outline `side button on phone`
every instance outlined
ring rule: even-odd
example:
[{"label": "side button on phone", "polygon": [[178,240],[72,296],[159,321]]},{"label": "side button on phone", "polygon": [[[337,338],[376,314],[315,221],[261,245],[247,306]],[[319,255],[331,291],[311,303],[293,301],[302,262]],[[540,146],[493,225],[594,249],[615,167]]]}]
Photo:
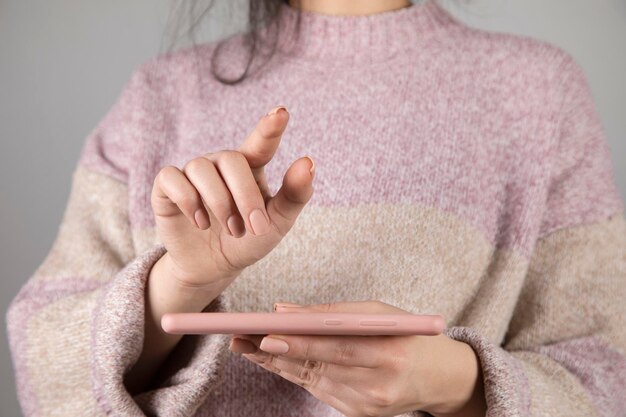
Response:
[{"label": "side button on phone", "polygon": [[362,320],[358,323],[362,326],[393,326],[397,325],[397,321],[387,320]]}]

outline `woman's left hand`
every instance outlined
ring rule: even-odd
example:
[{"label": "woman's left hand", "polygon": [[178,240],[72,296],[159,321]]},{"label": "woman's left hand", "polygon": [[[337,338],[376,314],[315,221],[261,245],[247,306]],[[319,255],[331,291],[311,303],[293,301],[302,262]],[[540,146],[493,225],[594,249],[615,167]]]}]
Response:
[{"label": "woman's left hand", "polygon": [[[264,368],[304,388],[317,398],[348,416],[393,416],[412,411],[424,411],[436,416],[484,416],[486,409],[478,359],[470,346],[442,335],[436,336],[349,336],[315,335],[234,335],[230,348],[234,352],[242,353],[244,357]],[[409,313],[380,301],[362,301],[302,306],[286,303],[276,303],[275,312]]]}]

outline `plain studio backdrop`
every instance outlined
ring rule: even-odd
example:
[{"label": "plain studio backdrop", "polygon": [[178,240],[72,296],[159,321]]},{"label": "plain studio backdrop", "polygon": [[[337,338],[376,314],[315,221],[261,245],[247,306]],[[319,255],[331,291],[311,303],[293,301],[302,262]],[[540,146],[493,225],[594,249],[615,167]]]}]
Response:
[{"label": "plain studio backdrop", "polygon": [[[152,56],[163,51],[162,36],[171,2],[148,0],[123,1],[19,0],[0,0],[0,305],[4,318],[10,301],[46,256],[56,235],[69,194],[72,174],[85,138],[112,105],[135,67]],[[552,42],[570,52],[586,70],[611,149],[616,178],[623,198],[626,193],[626,0],[443,0],[443,5],[464,22],[483,29],[524,34]],[[244,28],[247,3],[240,0],[241,12],[229,14],[224,6],[229,0],[218,0],[213,16],[198,37],[199,42],[212,41]],[[16,395],[5,325],[0,343],[0,417],[20,416]],[[257,109],[260,115],[269,109]]]}]

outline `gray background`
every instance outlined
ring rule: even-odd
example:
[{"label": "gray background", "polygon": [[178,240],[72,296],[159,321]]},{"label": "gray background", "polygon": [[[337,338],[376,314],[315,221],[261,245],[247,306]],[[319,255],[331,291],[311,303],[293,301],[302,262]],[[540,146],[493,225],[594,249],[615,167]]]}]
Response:
[{"label": "gray background", "polygon": [[[49,251],[58,229],[69,193],[72,173],[85,137],[112,105],[131,72],[140,63],[163,50],[162,37],[170,3],[163,0],[108,1],[34,0],[0,0],[0,305],[4,318],[8,304]],[[586,71],[610,144],[616,177],[622,196],[626,196],[626,0],[470,0],[466,5],[450,0],[442,0],[452,13],[469,24],[487,29],[525,34],[553,42],[573,54]],[[0,345],[0,416],[20,416],[13,383],[13,373],[4,325]],[[222,1],[198,40],[210,41],[243,28],[244,9],[229,14]]]}]

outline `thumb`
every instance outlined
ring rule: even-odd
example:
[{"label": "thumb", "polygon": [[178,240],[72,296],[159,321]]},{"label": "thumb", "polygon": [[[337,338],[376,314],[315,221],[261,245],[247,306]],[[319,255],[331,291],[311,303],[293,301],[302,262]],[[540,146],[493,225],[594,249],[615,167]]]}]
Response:
[{"label": "thumb", "polygon": [[271,197],[267,203],[267,212],[271,221],[278,229],[283,236],[291,229],[301,211],[310,199],[313,193],[312,181],[313,182],[315,165],[313,161],[310,157],[306,156],[295,161],[288,169],[283,178],[283,182],[281,187],[275,195]]}]

